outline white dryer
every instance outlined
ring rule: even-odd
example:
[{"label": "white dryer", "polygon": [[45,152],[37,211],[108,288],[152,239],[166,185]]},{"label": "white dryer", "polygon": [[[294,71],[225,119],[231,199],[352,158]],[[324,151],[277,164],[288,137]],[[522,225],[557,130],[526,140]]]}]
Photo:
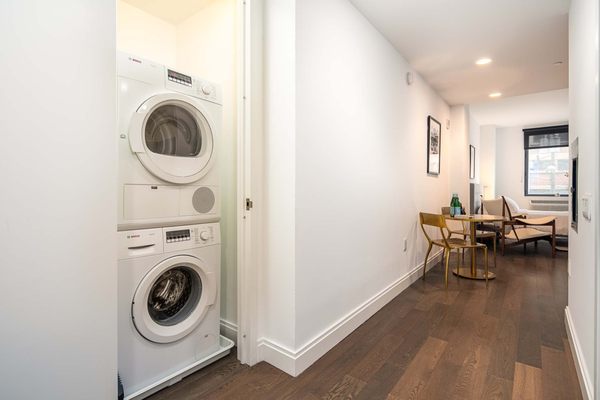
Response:
[{"label": "white dryer", "polygon": [[126,399],[140,399],[176,381],[228,353],[223,351],[219,333],[220,232],[218,223],[127,231],[119,232],[118,297],[118,369],[123,382]]},{"label": "white dryer", "polygon": [[118,229],[123,230],[219,221],[220,214],[219,178],[216,163],[216,150],[221,129],[222,110],[220,89],[214,84],[176,71],[156,63],[122,53],[118,53],[118,123],[119,145],[119,206]]}]

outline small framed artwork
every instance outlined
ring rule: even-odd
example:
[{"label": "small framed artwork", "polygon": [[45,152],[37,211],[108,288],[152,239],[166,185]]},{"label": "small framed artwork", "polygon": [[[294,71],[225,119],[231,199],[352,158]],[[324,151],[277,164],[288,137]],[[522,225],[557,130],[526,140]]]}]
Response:
[{"label": "small framed artwork", "polygon": [[475,177],[475,164],[476,150],[474,146],[470,145],[470,179],[474,179]]},{"label": "small framed artwork", "polygon": [[431,175],[439,175],[440,171],[441,157],[441,124],[437,120],[430,116],[428,116],[428,136],[427,145],[428,149],[427,158],[427,173]]}]

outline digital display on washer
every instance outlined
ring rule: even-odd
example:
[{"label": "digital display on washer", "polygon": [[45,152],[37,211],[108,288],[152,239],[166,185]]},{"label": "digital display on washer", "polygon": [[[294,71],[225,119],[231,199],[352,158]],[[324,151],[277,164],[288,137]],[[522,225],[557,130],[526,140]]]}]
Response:
[{"label": "digital display on washer", "polygon": [[191,233],[189,229],[185,229],[183,230],[171,231],[167,231],[166,234],[166,242],[169,243],[183,241],[189,241],[191,238]]},{"label": "digital display on washer", "polygon": [[192,79],[191,77],[177,72],[169,69],[168,72],[168,79],[171,81],[188,86],[192,87]]}]

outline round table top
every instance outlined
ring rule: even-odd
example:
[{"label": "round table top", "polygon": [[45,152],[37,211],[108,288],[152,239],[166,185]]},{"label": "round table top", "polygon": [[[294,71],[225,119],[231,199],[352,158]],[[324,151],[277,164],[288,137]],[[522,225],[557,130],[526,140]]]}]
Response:
[{"label": "round table top", "polygon": [[459,220],[469,222],[485,222],[506,221],[509,219],[506,217],[497,215],[479,214],[468,214],[466,215],[457,215],[455,216],[445,215],[446,219]]}]

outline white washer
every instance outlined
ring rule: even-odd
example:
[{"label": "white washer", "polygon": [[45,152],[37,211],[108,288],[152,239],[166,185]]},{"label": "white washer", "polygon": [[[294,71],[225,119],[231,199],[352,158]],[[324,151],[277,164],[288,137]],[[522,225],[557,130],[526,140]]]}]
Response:
[{"label": "white washer", "polygon": [[119,206],[118,229],[123,230],[219,221],[220,215],[219,175],[216,166],[216,150],[221,129],[222,110],[220,89],[210,82],[181,73],[156,63],[122,53],[118,53],[118,123],[119,145]]},{"label": "white washer", "polygon": [[131,399],[143,398],[165,386],[172,384],[206,364],[206,360],[214,361],[213,357],[220,352],[219,324],[220,232],[218,223],[167,228],[159,228],[119,232],[118,297],[118,347],[119,373],[122,379],[126,398]]}]

